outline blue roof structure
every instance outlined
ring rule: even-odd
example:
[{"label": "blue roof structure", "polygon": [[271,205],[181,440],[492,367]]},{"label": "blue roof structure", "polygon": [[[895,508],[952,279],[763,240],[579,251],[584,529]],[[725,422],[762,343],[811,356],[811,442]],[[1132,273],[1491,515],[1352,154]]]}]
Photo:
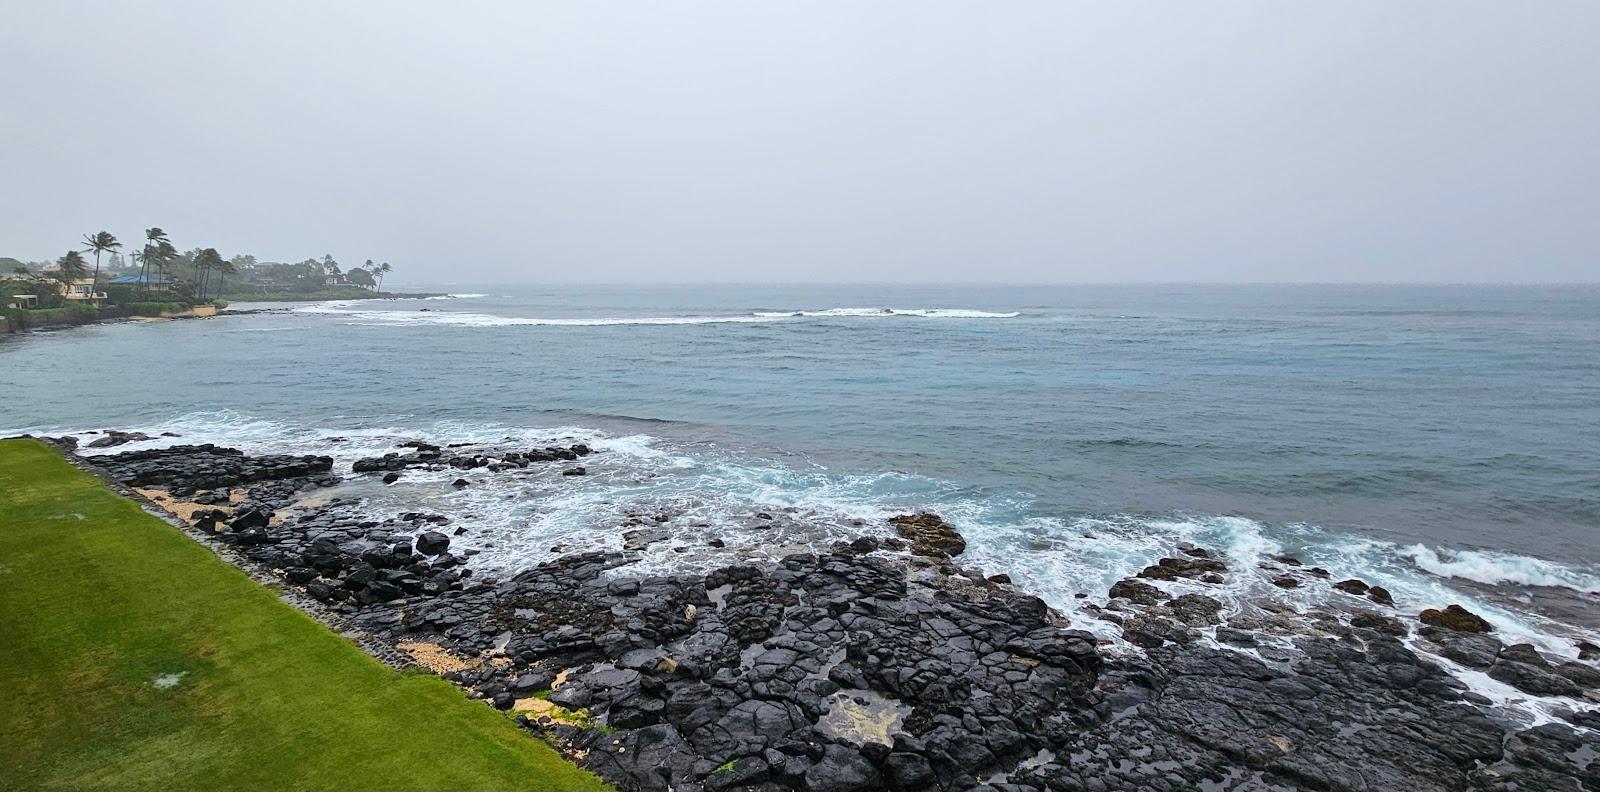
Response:
[{"label": "blue roof structure", "polygon": [[125,275],[113,277],[105,282],[109,285],[159,285],[167,282],[163,275],[156,273],[150,273],[141,275]]}]

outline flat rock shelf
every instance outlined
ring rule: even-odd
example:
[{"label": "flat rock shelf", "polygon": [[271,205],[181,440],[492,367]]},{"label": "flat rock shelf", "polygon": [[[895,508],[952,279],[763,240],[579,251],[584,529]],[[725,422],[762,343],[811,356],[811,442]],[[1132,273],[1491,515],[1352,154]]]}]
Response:
[{"label": "flat rock shelf", "polygon": [[[390,454],[362,459],[249,455],[211,445],[79,457],[80,462],[141,493],[252,573],[280,579],[312,614],[359,636],[368,650],[391,662],[425,665],[544,737],[572,759],[624,790],[1192,790],[1600,790],[1600,671],[1588,662],[1552,660],[1527,645],[1503,646],[1482,618],[1449,606],[1417,616],[1395,613],[1386,591],[1354,579],[1332,584],[1349,597],[1342,607],[1304,613],[1271,598],[1228,609],[1202,590],[1234,574],[1269,575],[1270,590],[1298,588],[1328,574],[1285,557],[1270,570],[1233,568],[1222,552],[1193,546],[1112,587],[1106,605],[1085,608],[1121,633],[1115,642],[1069,627],[1066,617],[1005,579],[962,566],[959,528],[930,513],[903,515],[856,538],[770,560],[729,555],[728,564],[707,573],[644,575],[629,571],[641,550],[671,537],[644,517],[615,527],[618,550],[589,549],[491,578],[473,566],[470,527],[424,511],[368,514],[360,497],[317,498],[317,492],[351,476],[384,487],[415,469],[507,476],[540,465],[581,477],[574,462],[598,453],[583,444],[518,448],[410,443]],[[1566,702],[1539,719],[1513,718],[1461,682],[1461,673],[1480,674],[1521,691]]]}]

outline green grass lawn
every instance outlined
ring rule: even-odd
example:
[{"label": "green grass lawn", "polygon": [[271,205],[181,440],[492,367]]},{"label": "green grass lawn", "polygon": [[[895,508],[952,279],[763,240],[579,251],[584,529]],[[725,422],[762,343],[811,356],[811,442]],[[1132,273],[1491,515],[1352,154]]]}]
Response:
[{"label": "green grass lawn", "polygon": [[0,789],[460,789],[599,790],[605,787],[509,720],[436,676],[396,672],[295,609],[202,546],[33,440],[0,440]]}]

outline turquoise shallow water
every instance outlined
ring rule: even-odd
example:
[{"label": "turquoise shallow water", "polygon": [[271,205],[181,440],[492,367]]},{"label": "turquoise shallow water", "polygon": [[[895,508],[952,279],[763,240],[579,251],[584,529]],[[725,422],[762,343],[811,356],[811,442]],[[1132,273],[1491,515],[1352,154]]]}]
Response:
[{"label": "turquoise shallow water", "polygon": [[[1544,584],[1582,593],[1600,586],[1600,287],[1083,286],[938,286],[516,287],[451,283],[456,299],[322,304],[207,321],[112,325],[0,338],[0,430],[169,429],[194,439],[310,448],[331,435],[597,433],[634,459],[649,478],[596,488],[557,516],[505,513],[506,524],[541,544],[550,530],[598,530],[610,515],[601,505],[631,498],[679,498],[709,515],[767,503],[867,517],[905,507],[932,506],[963,520],[979,560],[1011,570],[1062,603],[1181,538],[1300,553],[1340,570],[1392,576],[1426,598],[1445,588],[1495,600],[1481,585]],[[1591,622],[1593,598],[1559,602],[1558,621]],[[1117,540],[1085,547],[1083,533]]]}]

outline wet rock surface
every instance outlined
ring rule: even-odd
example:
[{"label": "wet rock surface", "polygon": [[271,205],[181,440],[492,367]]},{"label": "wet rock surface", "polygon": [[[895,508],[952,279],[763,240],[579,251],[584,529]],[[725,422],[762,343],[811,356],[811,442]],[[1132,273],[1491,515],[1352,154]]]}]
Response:
[{"label": "wet rock surface", "polygon": [[200,489],[212,489],[256,482],[301,478],[328,473],[333,465],[332,457],[279,455],[249,456],[238,450],[206,444],[202,445],[182,445],[161,449],[128,452],[107,456],[91,457],[92,462],[126,485],[136,487],[163,486],[175,495],[189,495]]},{"label": "wet rock surface", "polygon": [[140,432],[124,432],[116,430],[106,430],[101,436],[86,443],[83,447],[94,449],[119,446],[132,442],[146,441],[152,439],[147,435]]},{"label": "wet rock surface", "polygon": [[[307,496],[340,481],[327,457],[250,456],[213,446],[182,447],[85,458],[129,486],[167,487],[198,505],[188,523],[382,646],[432,669],[521,722],[623,790],[1240,790],[1580,790],[1600,788],[1600,670],[1582,662],[1547,657],[1529,645],[1507,645],[1446,609],[1448,625],[1399,618],[1362,581],[1318,582],[1327,572],[1281,559],[1271,570],[1232,570],[1222,554],[1191,546],[1114,585],[1105,607],[1081,606],[1119,631],[1129,646],[1108,646],[1008,581],[954,564],[966,545],[956,528],[932,513],[900,516],[874,534],[770,561],[731,561],[702,574],[641,575],[631,565],[674,531],[659,516],[630,518],[616,529],[615,551],[576,552],[493,580],[474,574],[470,531],[435,513],[367,514],[359,500]],[[360,475],[373,480],[410,467],[476,469],[478,475],[592,454],[585,445],[513,452],[410,443],[403,452],[359,460]],[[1525,729],[1496,713],[1415,643],[1446,660],[1535,695],[1567,697],[1573,706],[1556,721]],[[1258,573],[1271,591],[1278,579],[1335,587],[1348,605],[1308,614],[1273,600],[1240,607],[1204,593],[1226,576]]]},{"label": "wet rock surface", "polygon": [[911,550],[913,554],[937,558],[955,557],[964,552],[966,548],[965,540],[953,527],[937,515],[925,512],[916,514],[891,517],[889,521],[900,535],[911,542]]},{"label": "wet rock surface", "polygon": [[580,443],[567,446],[550,446],[525,450],[483,449],[470,453],[453,453],[457,448],[446,448],[418,441],[410,441],[404,446],[413,449],[410,453],[392,452],[380,456],[358,459],[352,465],[352,472],[399,471],[412,467],[435,469],[453,468],[460,470],[471,470],[483,468],[496,472],[513,468],[526,468],[534,464],[561,461],[573,461],[594,452],[589,446]]},{"label": "wet rock surface", "polygon": [[1426,609],[1419,614],[1419,621],[1429,626],[1438,627],[1458,632],[1475,633],[1485,633],[1494,631],[1492,625],[1480,616],[1474,614],[1457,604],[1451,604],[1442,610],[1434,609]]}]

